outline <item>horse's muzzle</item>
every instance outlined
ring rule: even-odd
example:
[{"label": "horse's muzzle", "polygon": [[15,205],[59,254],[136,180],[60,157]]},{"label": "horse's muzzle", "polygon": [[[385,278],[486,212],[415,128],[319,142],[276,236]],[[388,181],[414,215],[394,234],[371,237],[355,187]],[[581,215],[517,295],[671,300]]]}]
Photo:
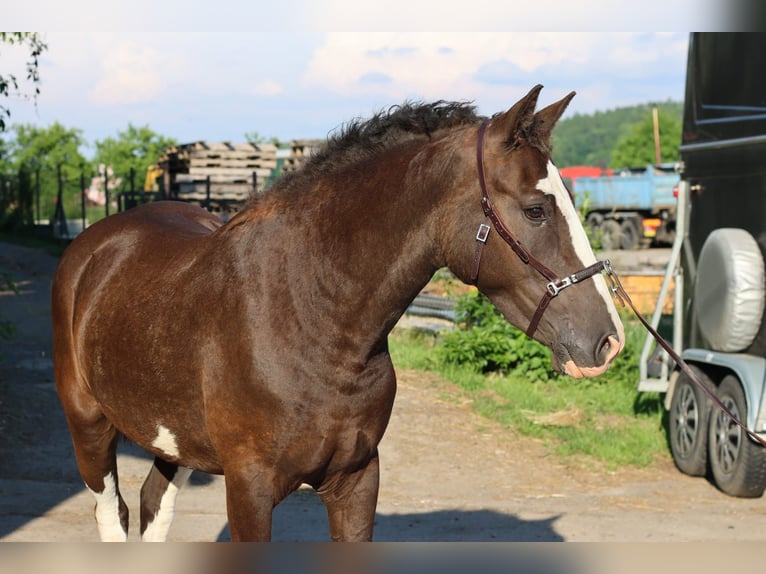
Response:
[{"label": "horse's muzzle", "polygon": [[574,360],[570,358],[562,363],[561,370],[566,374],[577,379],[595,377],[605,373],[614,359],[624,347],[624,341],[619,341],[615,335],[608,335],[598,347],[596,353],[597,362],[596,366],[588,367],[581,367],[576,364]]}]

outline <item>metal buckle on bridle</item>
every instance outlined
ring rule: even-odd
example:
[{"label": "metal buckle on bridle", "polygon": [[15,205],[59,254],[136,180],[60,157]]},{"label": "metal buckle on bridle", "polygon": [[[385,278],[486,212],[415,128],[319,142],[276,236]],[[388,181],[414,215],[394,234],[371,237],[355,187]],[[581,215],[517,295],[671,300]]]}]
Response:
[{"label": "metal buckle on bridle", "polygon": [[568,276],[555,282],[553,281],[549,282],[546,287],[548,291],[552,297],[556,297],[562,290],[576,283],[576,279],[572,276]]},{"label": "metal buckle on bridle", "polygon": [[482,222],[479,227],[476,236],[476,240],[482,243],[486,243],[491,230],[490,226]]},{"label": "metal buckle on bridle", "polygon": [[607,259],[603,261],[603,266],[605,273],[606,279],[608,282],[608,286],[613,297],[623,308],[627,305],[621,293],[621,287],[616,273],[612,268],[610,260]]}]

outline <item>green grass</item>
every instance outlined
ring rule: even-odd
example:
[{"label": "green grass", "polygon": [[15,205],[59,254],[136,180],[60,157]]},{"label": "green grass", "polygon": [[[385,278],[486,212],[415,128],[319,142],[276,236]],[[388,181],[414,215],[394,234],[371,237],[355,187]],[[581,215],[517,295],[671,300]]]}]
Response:
[{"label": "green grass", "polygon": [[390,337],[391,354],[396,368],[432,371],[459,387],[470,398],[476,412],[523,435],[541,438],[554,452],[567,457],[588,457],[612,469],[628,465],[645,467],[658,460],[669,460],[669,454],[663,426],[663,412],[660,394],[639,394],[637,390],[638,370],[637,358],[644,337],[637,323],[625,321],[628,334],[626,350],[607,374],[595,379],[576,380],[568,377],[558,377],[545,381],[530,382],[527,378],[510,373],[485,375],[469,367],[442,363],[437,352],[438,337],[403,330],[397,331]]}]

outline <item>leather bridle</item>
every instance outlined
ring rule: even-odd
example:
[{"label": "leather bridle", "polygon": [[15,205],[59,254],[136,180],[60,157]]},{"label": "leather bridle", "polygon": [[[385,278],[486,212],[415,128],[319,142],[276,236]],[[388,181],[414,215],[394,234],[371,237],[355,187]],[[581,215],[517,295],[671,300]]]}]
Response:
[{"label": "leather bridle", "polygon": [[543,315],[551,300],[567,287],[581,282],[596,275],[602,271],[611,269],[608,260],[599,261],[583,269],[560,279],[556,274],[537,259],[521,244],[504,224],[492,207],[486,184],[484,165],[484,139],[487,128],[491,120],[489,118],[484,120],[479,128],[476,151],[478,176],[481,192],[481,205],[484,213],[490,224],[484,222],[480,224],[476,236],[477,243],[472,265],[471,278],[471,284],[477,285],[483,250],[493,227],[497,233],[511,248],[515,252],[522,262],[531,266],[549,281],[544,294],[525,332],[530,337],[534,334]]}]

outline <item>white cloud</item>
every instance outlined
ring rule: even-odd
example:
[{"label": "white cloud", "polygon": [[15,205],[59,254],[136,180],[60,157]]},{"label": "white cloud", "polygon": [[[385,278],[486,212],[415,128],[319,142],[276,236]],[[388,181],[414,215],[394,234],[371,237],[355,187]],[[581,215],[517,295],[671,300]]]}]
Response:
[{"label": "white cloud", "polygon": [[607,75],[636,79],[667,66],[670,58],[684,62],[685,35],[560,33],[328,33],[308,64],[304,80],[309,87],[319,87],[340,95],[375,94],[397,100],[408,97],[459,99],[507,99],[520,95],[536,83],[567,83],[567,89],[587,89],[590,82],[602,83]]},{"label": "white cloud", "polygon": [[92,103],[104,105],[114,105],[139,103],[153,100],[161,92],[163,85],[163,76],[160,67],[162,60],[160,53],[156,49],[149,47],[141,47],[129,44],[123,44],[110,49],[104,56],[102,62],[102,74],[97,83],[89,95],[89,99]]},{"label": "white cloud", "polygon": [[[426,98],[475,93],[476,83],[474,76],[479,65],[488,61],[503,58],[513,60],[526,70],[533,70],[551,57],[549,46],[557,39],[539,33],[521,41],[516,34],[432,33],[329,33],[310,61],[304,79],[309,86],[318,86],[345,95],[356,93],[381,93],[398,99],[415,94]],[[386,81],[363,81],[371,78],[386,79]],[[569,56],[576,57],[576,49]]]},{"label": "white cloud", "polygon": [[270,79],[266,79],[255,85],[251,90],[251,94],[258,96],[274,96],[282,94],[284,92],[284,88],[277,81]]}]

